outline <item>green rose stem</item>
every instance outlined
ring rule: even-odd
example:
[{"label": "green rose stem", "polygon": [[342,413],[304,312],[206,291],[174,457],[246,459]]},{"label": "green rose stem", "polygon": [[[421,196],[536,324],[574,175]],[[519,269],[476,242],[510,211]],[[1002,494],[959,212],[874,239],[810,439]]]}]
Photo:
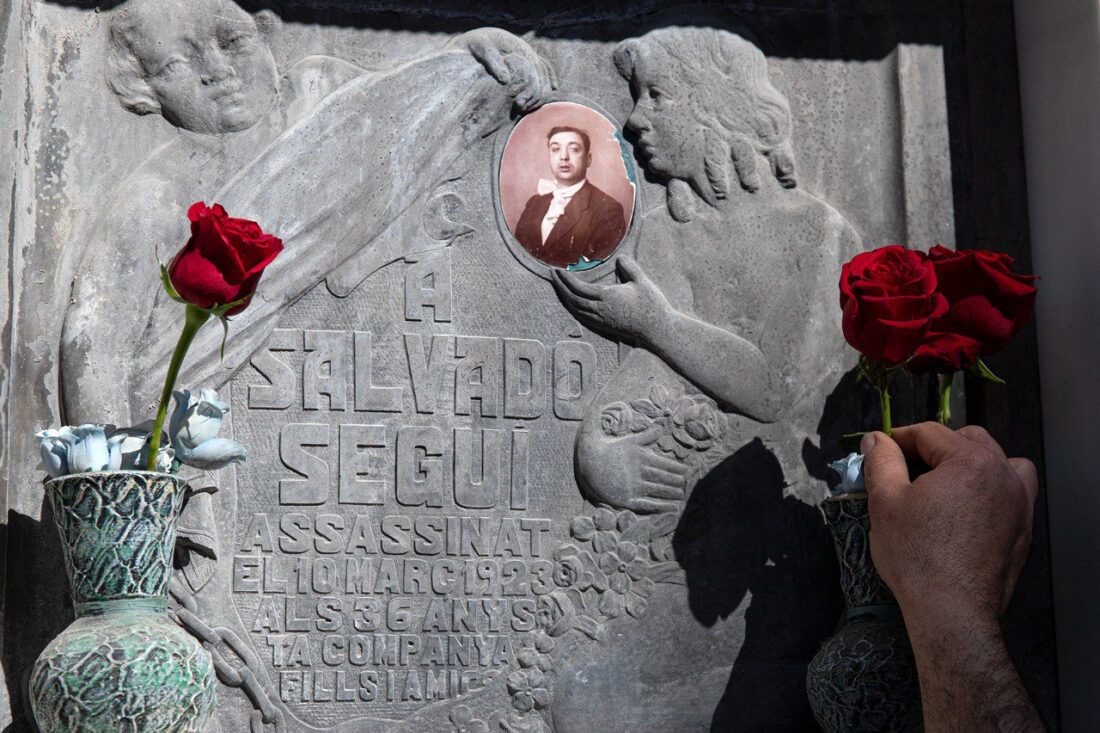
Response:
[{"label": "green rose stem", "polygon": [[212,314],[208,311],[187,303],[184,325],[170,362],[158,409],[154,427],[150,437],[149,448],[146,470],[154,472],[161,441],[161,436],[167,412],[168,403],[173,391],[178,374],[188,350],[195,336]]},{"label": "green rose stem", "polygon": [[949,425],[951,418],[950,397],[953,378],[953,374],[940,374],[938,378],[939,380],[939,398],[938,419],[941,424],[947,426]]},{"label": "green rose stem", "polygon": [[891,402],[887,383],[878,388],[882,413],[883,431],[886,435],[890,435],[892,431]]},{"label": "green rose stem", "polygon": [[890,371],[877,364],[875,371],[876,371],[874,383],[879,395],[881,408],[884,434],[891,435],[892,429],[891,402],[889,392],[891,377]]}]

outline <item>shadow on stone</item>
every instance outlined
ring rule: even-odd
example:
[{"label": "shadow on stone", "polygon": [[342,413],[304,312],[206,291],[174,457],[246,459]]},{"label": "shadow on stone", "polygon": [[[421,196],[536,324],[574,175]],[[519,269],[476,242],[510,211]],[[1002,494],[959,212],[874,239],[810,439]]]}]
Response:
[{"label": "shadow on stone", "polygon": [[2,661],[13,720],[3,733],[28,733],[37,730],[31,713],[27,686],[32,666],[49,641],[67,626],[74,618],[70,600],[70,591],[57,530],[48,503],[43,496],[42,520],[37,520],[15,512],[9,512],[7,525],[1,528],[8,551],[3,622],[3,652]]},{"label": "shadow on stone", "polygon": [[783,494],[785,480],[778,461],[759,438],[729,456],[698,483],[683,513],[673,541],[675,557],[686,572],[689,608],[696,621],[708,627],[729,616],[749,596],[744,640],[720,702],[712,717],[711,731],[816,730],[805,696],[805,668],[821,641],[833,631],[842,607],[831,544],[819,510]]}]

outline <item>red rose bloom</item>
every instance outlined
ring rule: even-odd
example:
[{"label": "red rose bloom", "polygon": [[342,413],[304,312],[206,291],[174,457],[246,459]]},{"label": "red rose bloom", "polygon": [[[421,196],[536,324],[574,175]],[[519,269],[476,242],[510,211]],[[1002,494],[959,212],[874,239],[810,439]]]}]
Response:
[{"label": "red rose bloom", "polygon": [[1033,311],[1037,290],[1032,284],[1037,278],[1032,275],[1017,274],[1010,271],[1015,259],[1006,254],[982,250],[953,251],[937,245],[928,253],[937,274],[939,292],[944,294],[949,304],[949,311],[934,324],[934,330],[967,336],[981,342],[981,355],[989,355],[998,349],[1027,324]]},{"label": "red rose bloom", "polygon": [[[207,309],[228,304],[252,296],[265,269],[284,248],[280,239],[264,232],[255,221],[229,217],[220,204],[208,208],[204,202],[197,202],[188,209],[188,217],[191,222],[191,237],[170,263],[168,271],[172,286],[183,299],[200,308]],[[248,306],[247,301],[226,312],[227,317],[238,313]]]},{"label": "red rose bloom", "polygon": [[858,255],[843,267],[840,282],[840,304],[843,310],[843,332],[848,343],[867,357],[892,366],[902,363],[912,355],[925,338],[932,320],[947,312],[947,301],[937,290],[936,272],[925,253],[893,245]]},{"label": "red rose bloom", "polygon": [[983,250],[954,251],[936,244],[928,254],[937,274],[938,289],[948,301],[948,311],[936,319],[910,365],[911,370],[918,373],[931,371],[945,373],[968,369],[980,356],[992,354],[1027,324],[1034,308],[1036,289],[1032,284],[1036,277],[1010,272],[1014,261],[1009,255]]}]

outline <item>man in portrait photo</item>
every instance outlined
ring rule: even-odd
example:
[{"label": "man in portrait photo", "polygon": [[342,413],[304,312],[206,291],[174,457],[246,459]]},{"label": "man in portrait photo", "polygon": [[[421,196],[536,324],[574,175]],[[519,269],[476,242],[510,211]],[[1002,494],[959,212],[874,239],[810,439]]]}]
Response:
[{"label": "man in portrait photo", "polygon": [[586,179],[592,160],[590,137],[584,130],[567,126],[557,126],[550,129],[546,138],[553,181],[540,179],[537,194],[528,200],[514,231],[516,238],[527,251],[546,264],[563,267],[580,262],[582,257],[590,261],[605,259],[620,243],[626,228],[623,205]]}]

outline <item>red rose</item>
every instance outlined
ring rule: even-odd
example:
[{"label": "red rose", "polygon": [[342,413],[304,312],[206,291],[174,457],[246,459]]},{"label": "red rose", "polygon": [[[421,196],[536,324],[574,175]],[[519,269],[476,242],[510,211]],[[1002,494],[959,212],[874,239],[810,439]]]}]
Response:
[{"label": "red rose", "polygon": [[967,336],[981,342],[981,355],[989,355],[998,349],[1027,324],[1033,311],[1037,290],[1032,284],[1037,277],[1012,272],[1013,258],[1006,254],[982,250],[953,251],[937,245],[928,253],[937,274],[939,291],[945,296],[949,304],[949,311],[934,324],[933,330]]},{"label": "red rose", "polygon": [[936,289],[937,279],[935,270],[924,253],[892,245],[858,255],[843,267],[840,283],[844,335],[849,344],[868,357],[892,366],[902,363],[912,355],[924,339],[933,320],[947,311],[947,301]]},{"label": "red rose", "polygon": [[[172,286],[183,299],[199,308],[208,309],[252,297],[264,270],[283,249],[281,239],[263,232],[255,221],[229,217],[220,204],[208,208],[203,201],[190,206],[188,217],[191,222],[191,237],[170,263],[168,271]],[[225,315],[234,315],[248,306],[247,301],[229,310]]]},{"label": "red rose", "polygon": [[911,373],[920,374],[929,372],[950,373],[969,369],[978,358],[981,346],[980,342],[960,334],[929,331],[925,338],[918,347],[913,358],[906,366]]}]

